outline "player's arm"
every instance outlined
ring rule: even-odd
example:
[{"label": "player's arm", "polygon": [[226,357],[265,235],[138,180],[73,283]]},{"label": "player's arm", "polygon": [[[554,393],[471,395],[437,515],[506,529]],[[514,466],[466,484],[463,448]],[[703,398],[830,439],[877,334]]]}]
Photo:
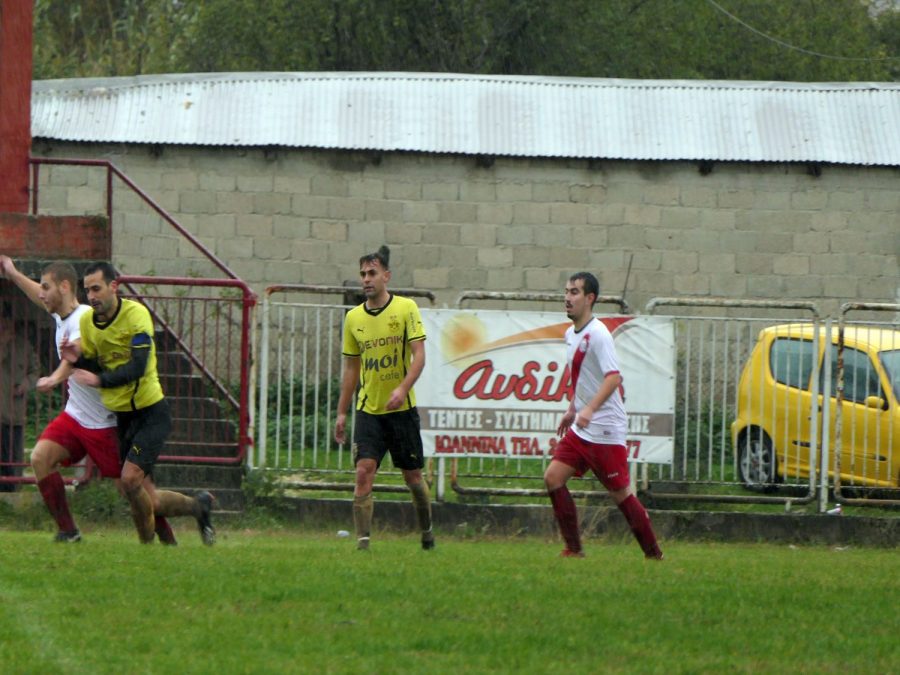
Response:
[{"label": "player's arm", "polygon": [[36,384],[36,389],[42,393],[47,393],[67,380],[75,367],[68,361],[63,359],[58,366],[50,375],[39,378]]},{"label": "player's arm", "polygon": [[411,351],[412,359],[409,370],[401,383],[392,392],[386,406],[387,410],[395,410],[401,406],[419,377],[423,371],[425,364],[425,348],[424,339],[409,342],[409,347]]},{"label": "player's arm", "polygon": [[360,356],[352,356],[344,355],[343,369],[340,392],[337,408],[337,416],[334,435],[335,441],[339,444],[343,444],[346,440],[346,415],[355,390],[359,382],[361,361]]},{"label": "player's arm", "polygon": [[575,419],[575,408],[574,395],[566,411],[561,419],[557,429],[557,435],[562,438],[571,426]]},{"label": "player's arm", "polygon": [[152,345],[152,339],[147,333],[140,333],[132,336],[130,360],[113,369],[101,372],[99,376],[99,386],[103,388],[109,388],[121,386],[140,379],[146,372]]},{"label": "player's arm", "polygon": [[43,308],[44,306],[40,299],[39,294],[41,289],[40,284],[25,275],[16,268],[11,258],[3,254],[0,258],[0,270],[5,278],[11,281],[35,304]]}]

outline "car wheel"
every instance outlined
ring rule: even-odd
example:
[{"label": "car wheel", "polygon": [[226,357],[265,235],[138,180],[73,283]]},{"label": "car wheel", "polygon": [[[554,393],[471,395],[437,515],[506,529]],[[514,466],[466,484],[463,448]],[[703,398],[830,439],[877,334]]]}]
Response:
[{"label": "car wheel", "polygon": [[751,428],[742,435],[739,444],[739,457],[738,466],[741,480],[745,487],[756,490],[774,490],[777,480],[775,451],[769,437],[761,430],[757,428]]}]

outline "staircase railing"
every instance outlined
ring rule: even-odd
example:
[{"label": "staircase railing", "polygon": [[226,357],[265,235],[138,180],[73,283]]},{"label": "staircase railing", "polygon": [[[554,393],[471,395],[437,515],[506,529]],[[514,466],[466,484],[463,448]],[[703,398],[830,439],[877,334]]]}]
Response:
[{"label": "staircase railing", "polygon": [[[40,168],[49,165],[97,167],[106,170],[105,209],[111,232],[114,221],[113,204],[114,179],[119,179],[151,209],[183,237],[228,279],[205,279],[122,275],[121,281],[135,297],[139,297],[149,309],[155,320],[175,342],[191,363],[214,388],[222,399],[237,411],[239,426],[238,432],[239,444],[237,455],[233,457],[160,457],[170,460],[225,464],[234,464],[242,461],[252,443],[250,434],[251,414],[250,410],[251,366],[250,329],[252,308],[256,303],[256,296],[249,288],[225,263],[180,224],[175,218],[114,164],[108,160],[95,159],[31,157],[31,208],[33,216],[38,214],[40,206]],[[162,312],[154,307],[154,301],[159,299],[137,291],[131,284],[171,285],[234,288],[241,292],[242,302],[239,392],[236,399],[226,382],[204,363],[203,359],[165,319]]]}]

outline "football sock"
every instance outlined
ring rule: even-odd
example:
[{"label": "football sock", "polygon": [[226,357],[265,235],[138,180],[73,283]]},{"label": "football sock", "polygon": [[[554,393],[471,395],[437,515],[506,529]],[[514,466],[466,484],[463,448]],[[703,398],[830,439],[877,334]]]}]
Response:
[{"label": "football sock", "polygon": [[178,543],[170,524],[164,516],[159,515],[155,515],[154,519],[155,525],[155,531],[161,543],[171,545]]},{"label": "football sock", "polygon": [[77,529],[75,523],[68,506],[64,482],[59,472],[54,472],[39,481],[37,485],[49,512],[56,522],[60,532],[70,532]]},{"label": "football sock", "polygon": [[357,540],[369,540],[373,514],[374,502],[372,492],[362,496],[354,495],[353,514]]},{"label": "football sock", "polygon": [[636,496],[631,494],[617,506],[625,517],[634,535],[646,556],[653,558],[659,558],[662,554],[657,542],[649,517],[646,510]]},{"label": "football sock", "polygon": [[576,505],[568,489],[565,485],[549,492],[550,499],[561,534],[566,543],[568,550],[577,553],[582,551]]},{"label": "football sock", "polygon": [[157,497],[158,505],[156,512],[159,515],[171,517],[176,516],[191,516],[195,517],[199,516],[201,508],[200,504],[197,499],[171,490],[161,490],[157,489],[156,493]]},{"label": "football sock", "polygon": [[430,532],[432,527],[431,512],[431,504],[429,491],[427,483],[423,481],[409,486],[417,517],[420,530],[423,533]]},{"label": "football sock", "polygon": [[132,492],[125,492],[130,505],[132,518],[138,533],[141,543],[153,543],[156,534],[155,529],[155,520],[151,498],[143,486],[139,485],[137,489]]}]

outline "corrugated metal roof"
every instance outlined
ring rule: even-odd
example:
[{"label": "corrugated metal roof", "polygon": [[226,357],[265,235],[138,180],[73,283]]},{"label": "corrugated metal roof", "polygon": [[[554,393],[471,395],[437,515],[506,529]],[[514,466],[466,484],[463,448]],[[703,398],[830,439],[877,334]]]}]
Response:
[{"label": "corrugated metal roof", "polygon": [[871,165],[900,165],[900,83],[808,83],[686,80],[638,80],[400,73],[224,73],[36,81],[33,86],[32,133],[34,137],[78,141],[231,146],[279,146],[546,157],[675,160],[814,162]]}]

